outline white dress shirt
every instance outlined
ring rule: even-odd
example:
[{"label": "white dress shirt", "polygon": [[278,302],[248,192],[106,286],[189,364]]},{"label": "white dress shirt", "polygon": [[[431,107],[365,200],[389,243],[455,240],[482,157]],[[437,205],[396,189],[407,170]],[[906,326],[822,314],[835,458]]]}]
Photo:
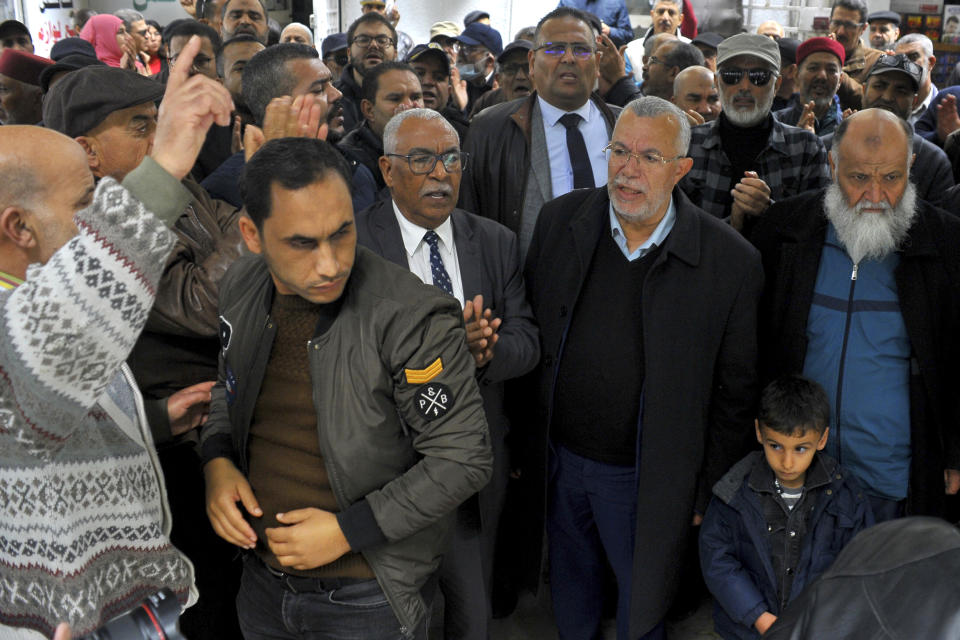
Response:
[{"label": "white dress shirt", "polygon": [[[399,209],[394,201],[391,201],[398,221],[410,271],[425,283],[433,286],[433,280],[430,259],[430,245],[424,240],[424,236],[430,230],[419,226],[407,219]],[[438,249],[445,268],[450,278],[454,296],[461,304],[462,309],[464,302],[464,294],[458,259],[454,241],[451,221],[449,217],[434,230],[439,237]]]},{"label": "white dress shirt", "polygon": [[583,137],[593,172],[595,188],[606,185],[607,179],[607,161],[603,148],[610,142],[605,119],[593,101],[588,99],[585,105],[574,111],[567,112],[551,105],[538,95],[548,152],[552,187],[552,197],[556,198],[573,190],[574,178],[566,141],[566,127],[558,121],[567,113],[577,113],[582,119],[577,128]]}]

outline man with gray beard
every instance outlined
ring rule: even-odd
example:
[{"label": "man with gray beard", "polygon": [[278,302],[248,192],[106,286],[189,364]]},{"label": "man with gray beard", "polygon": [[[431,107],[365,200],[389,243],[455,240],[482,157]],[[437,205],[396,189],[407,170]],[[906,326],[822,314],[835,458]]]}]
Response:
[{"label": "man with gray beard", "polygon": [[524,420],[521,482],[530,503],[515,541],[523,545],[524,555],[538,569],[544,517],[549,545],[550,585],[557,625],[562,638],[597,638],[603,611],[604,565],[610,563],[617,580],[617,639],[663,639],[663,619],[676,594],[683,555],[698,526],[713,485],[750,445],[748,440],[757,394],[755,370],[757,306],[763,278],[758,256],[748,242],[722,222],[698,208],[675,186],[693,164],[686,154],[691,134],[687,118],[677,106],[655,96],[629,102],[619,117],[606,150],[608,184],[594,189],[577,189],[545,204],[539,214],[526,262],[527,289],[540,330],[542,359],[535,374],[536,386],[522,400],[530,415]]},{"label": "man with gray beard", "polygon": [[725,40],[718,45],[716,81],[723,110],[717,120],[693,128],[689,156],[694,160],[692,168],[679,185],[694,203],[715,216],[728,220],[735,229],[741,230],[767,209],[773,201],[825,186],[828,181],[826,154],[820,140],[813,133],[778,122],[771,114],[771,106],[781,82],[779,74],[781,59],[777,43],[770,38],[756,34],[739,34]]},{"label": "man with gray beard", "polygon": [[864,485],[878,522],[908,514],[942,515],[945,494],[955,494],[960,486],[960,443],[956,391],[960,378],[956,364],[960,351],[960,289],[955,285],[960,271],[960,220],[916,197],[915,188],[908,178],[913,160],[910,125],[885,109],[866,109],[843,121],[836,131],[829,160],[833,181],[826,189],[781,201],[770,208],[753,231],[752,240],[765,261],[766,285],[760,316],[761,369],[765,380],[796,372],[818,381],[831,398],[831,437],[826,450]]}]

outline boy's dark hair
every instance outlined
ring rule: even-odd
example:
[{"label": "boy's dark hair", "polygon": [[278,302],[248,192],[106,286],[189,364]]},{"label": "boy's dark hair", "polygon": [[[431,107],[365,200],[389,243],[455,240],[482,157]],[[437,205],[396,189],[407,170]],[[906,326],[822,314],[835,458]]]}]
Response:
[{"label": "boy's dark hair", "polygon": [[387,61],[379,64],[368,71],[363,80],[362,89],[362,98],[368,100],[371,104],[375,104],[377,94],[379,87],[379,81],[381,76],[387,72],[397,70],[408,71],[416,76],[416,72],[409,64],[398,61]]},{"label": "boy's dark hair", "polygon": [[384,16],[377,12],[373,11],[361,15],[348,27],[347,36],[347,44],[348,48],[352,44],[356,29],[362,24],[373,22],[383,24],[389,28],[395,47],[397,43],[397,33],[395,28],[391,22]]},{"label": "boy's dark hair", "polygon": [[257,126],[262,126],[264,120],[266,107],[274,98],[291,94],[297,83],[297,78],[285,68],[286,63],[293,60],[319,58],[319,54],[314,47],[298,43],[284,43],[268,47],[256,53],[247,63],[243,70],[241,89],[243,100],[252,115]]},{"label": "boy's dark hair", "polygon": [[760,426],[769,428],[776,432],[789,436],[799,435],[811,428],[821,435],[829,424],[830,416],[830,407],[829,400],[823,388],[816,382],[798,375],[793,375],[780,378],[770,383],[762,392],[758,419]]},{"label": "boy's dark hair", "polygon": [[268,142],[259,149],[245,166],[240,185],[240,192],[245,204],[247,213],[258,229],[262,230],[264,221],[270,216],[272,208],[271,186],[275,183],[288,190],[298,190],[321,180],[329,179],[333,175],[343,180],[349,190],[351,183],[351,174],[347,162],[335,148],[325,141],[306,138],[280,138]]},{"label": "boy's dark hair", "polygon": [[220,49],[222,40],[219,34],[211,26],[192,20],[184,20],[171,23],[164,35],[167,41],[171,41],[173,37],[180,36],[184,36],[188,37],[196,35],[209,40],[215,52]]}]

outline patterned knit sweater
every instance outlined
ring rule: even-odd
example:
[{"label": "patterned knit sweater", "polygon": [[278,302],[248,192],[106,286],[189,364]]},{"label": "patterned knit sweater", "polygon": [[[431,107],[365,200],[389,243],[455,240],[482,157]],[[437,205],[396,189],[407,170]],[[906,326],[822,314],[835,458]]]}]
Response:
[{"label": "patterned knit sweater", "polygon": [[109,178],[99,182],[92,205],[75,216],[79,232],[44,265],[31,265],[25,283],[11,291],[0,291],[0,593],[0,626],[30,628],[49,636],[59,621],[71,622],[73,635],[86,634],[164,586],[172,588],[185,604],[193,583],[192,566],[169,542],[170,519],[162,479],[136,387],[123,364],[147,318],[166,257],[175,241],[168,227],[182,210],[189,193],[149,158],[120,185]]}]

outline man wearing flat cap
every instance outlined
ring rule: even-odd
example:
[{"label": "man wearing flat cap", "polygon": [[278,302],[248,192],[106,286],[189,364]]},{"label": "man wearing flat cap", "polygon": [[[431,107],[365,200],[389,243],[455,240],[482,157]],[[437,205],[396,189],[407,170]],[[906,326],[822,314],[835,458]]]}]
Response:
[{"label": "man wearing flat cap", "polygon": [[[878,59],[864,85],[863,107],[885,109],[907,122],[913,107],[919,102],[919,89],[921,85],[922,69],[904,54],[890,55],[885,54]],[[940,201],[946,191],[954,185],[954,178],[950,160],[944,150],[913,132],[911,142],[914,159],[910,167],[909,179],[916,187],[918,197],[922,200],[935,203]],[[828,152],[832,148],[833,134],[821,138]]]},{"label": "man wearing flat cap", "polygon": [[693,167],[680,183],[680,187],[694,203],[713,215],[728,220],[735,229],[742,229],[745,222],[763,213],[773,201],[823,186],[828,182],[827,161],[822,143],[813,133],[781,123],[771,115],[771,105],[780,83],[779,72],[781,61],[777,42],[758,34],[738,34],[721,42],[718,49],[717,85],[723,110],[717,120],[693,128],[689,154],[693,161]]},{"label": "man wearing flat cap", "polygon": [[774,116],[781,122],[788,125],[802,127],[821,136],[832,133],[843,117],[836,94],[840,83],[845,53],[841,44],[830,38],[818,37],[806,40],[797,48],[797,73],[798,93],[784,109],[774,112]]},{"label": "man wearing flat cap", "polygon": [[497,59],[494,78],[499,86],[491,91],[484,93],[474,104],[471,110],[471,118],[487,107],[520,98],[529,96],[534,90],[533,83],[529,69],[528,56],[534,45],[530,40],[515,40],[507,45]]},{"label": "man wearing flat cap", "polygon": [[40,87],[40,76],[44,69],[53,64],[51,60],[21,50],[9,48],[0,53],[0,123],[7,125],[21,124],[30,125],[39,123],[42,117],[41,110],[42,95]]},{"label": "man wearing flat cap", "polygon": [[29,30],[22,22],[15,20],[7,20],[0,24],[0,51],[9,48],[20,50],[30,53],[34,53],[34,47]]},{"label": "man wearing flat cap", "polygon": [[868,16],[867,21],[869,28],[869,39],[871,46],[875,49],[883,51],[884,50],[892,49],[900,34],[900,25],[901,19],[899,13],[892,11],[877,11]]},{"label": "man wearing flat cap", "polygon": [[[219,325],[217,309],[219,283],[226,270],[241,253],[242,240],[237,222],[240,212],[228,203],[212,199],[192,178],[181,181],[192,197],[172,227],[177,242],[165,265],[154,306],[128,361],[144,397],[162,399],[184,388],[216,380],[219,349]],[[151,79],[118,68],[96,66],[73,71],[53,86],[44,101],[44,125],[75,139],[82,146],[94,177],[122,180],[151,150],[156,130],[158,110],[154,103],[163,95],[164,86]],[[239,575],[239,567],[230,564],[231,549],[219,541],[207,525],[203,502],[203,487],[196,431],[173,430],[165,414],[149,415],[174,519],[173,542],[196,564],[198,584],[205,597],[195,615],[214,620],[226,637],[240,637],[233,607],[214,604],[221,593],[229,606],[229,575]]]},{"label": "man wearing flat cap", "polygon": [[796,55],[801,41],[785,37],[779,39],[777,43],[781,58],[780,75],[780,86],[774,98],[772,110],[778,111],[788,106],[795,92],[797,75]]}]

